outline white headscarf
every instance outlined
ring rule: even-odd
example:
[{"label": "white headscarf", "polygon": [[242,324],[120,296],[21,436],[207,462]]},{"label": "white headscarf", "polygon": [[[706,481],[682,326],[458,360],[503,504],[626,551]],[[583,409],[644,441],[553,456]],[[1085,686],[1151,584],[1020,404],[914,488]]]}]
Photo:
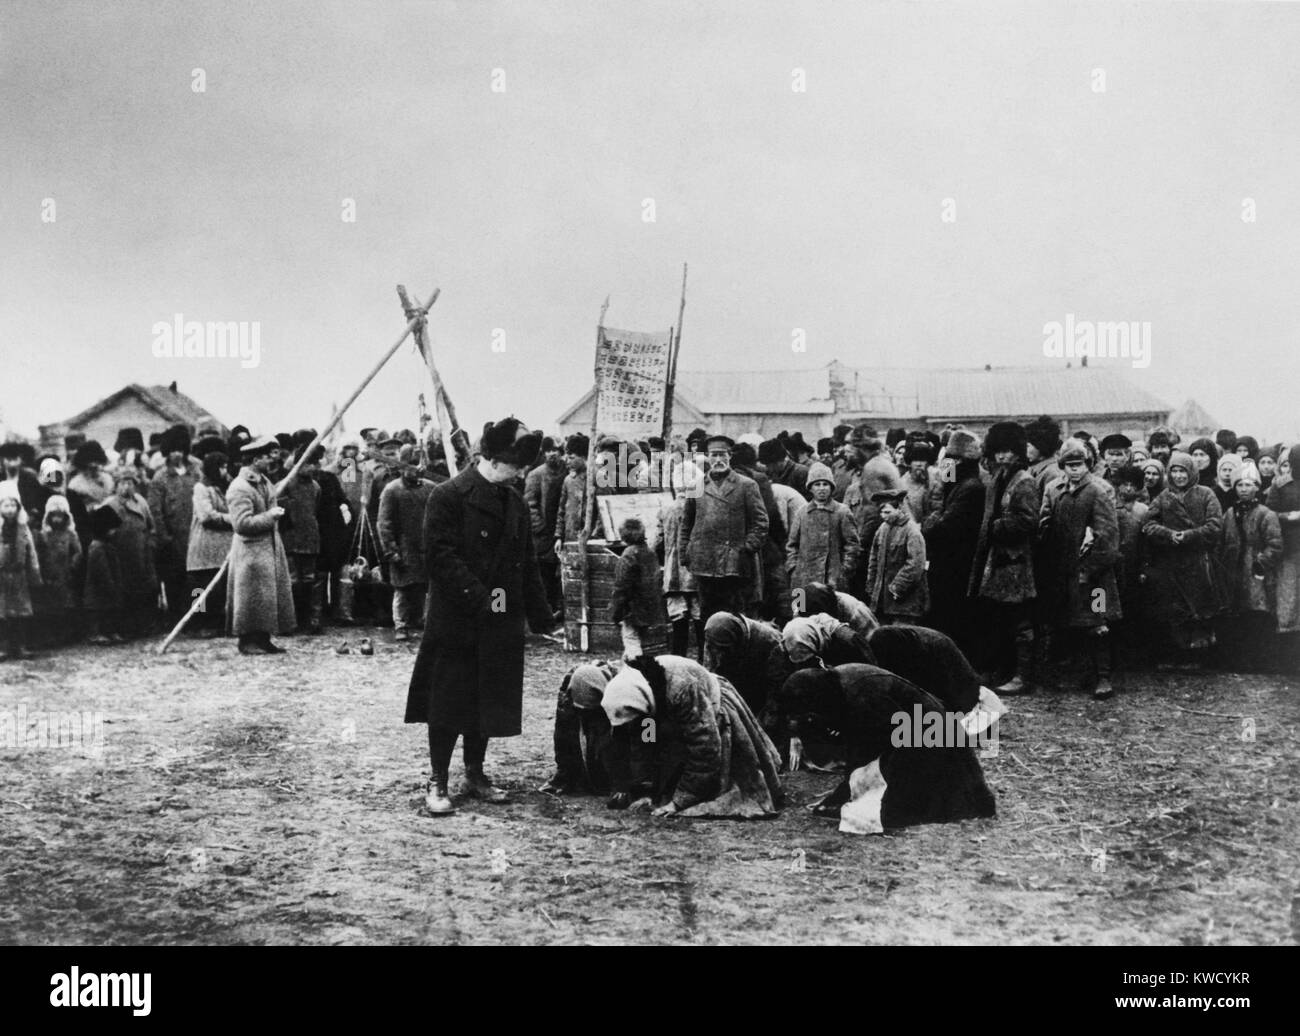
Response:
[{"label": "white headscarf", "polygon": [[625,666],[606,684],[601,703],[612,726],[620,726],[654,714],[654,699],[652,690],[644,674],[633,666]]}]

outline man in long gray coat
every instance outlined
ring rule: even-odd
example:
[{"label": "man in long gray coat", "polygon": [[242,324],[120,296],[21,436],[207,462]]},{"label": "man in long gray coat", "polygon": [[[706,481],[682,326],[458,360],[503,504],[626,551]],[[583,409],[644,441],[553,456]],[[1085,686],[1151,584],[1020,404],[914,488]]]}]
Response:
[{"label": "man in long gray coat", "polygon": [[726,611],[739,614],[745,610],[744,589],[756,576],[758,555],[764,544],[769,526],[768,516],[757,482],[731,469],[731,452],[735,442],[725,435],[713,435],[706,442],[708,473],[698,497],[687,497],[679,530],[679,556],[696,579],[700,595],[701,619],[705,621],[715,612]]},{"label": "man in long gray coat", "polygon": [[241,654],[276,654],[285,651],[271,641],[271,634],[291,631],[295,625],[292,585],[285,550],[276,526],[285,511],[273,502],[272,486],[267,476],[279,447],[275,439],[264,436],[249,443],[240,450],[245,465],[227,491],[226,497],[234,536],[231,549],[227,601],[227,615],[230,632],[238,637],[238,647]]},{"label": "man in long gray coat", "polygon": [[425,511],[425,545],[429,587],[425,631],[410,682],[405,715],[406,723],[427,723],[432,777],[426,799],[427,810],[436,815],[454,811],[447,787],[450,761],[458,737],[463,737],[466,793],[491,802],[504,802],[506,794],[493,786],[482,769],[489,738],[517,736],[521,732],[525,623],[536,633],[549,633],[554,623],[539,573],[528,511],[521,495],[511,485],[536,457],[541,440],[513,417],[484,427],[480,462],[431,490]]},{"label": "man in long gray coat", "polygon": [[426,563],[425,540],[425,511],[428,498],[435,484],[421,477],[418,448],[408,444],[401,448],[398,461],[400,478],[385,485],[380,497],[378,531],[383,558],[389,564],[390,580],[394,588],[392,612],[395,630],[395,641],[402,642],[411,638],[413,630],[424,622],[426,588],[430,577]]}]

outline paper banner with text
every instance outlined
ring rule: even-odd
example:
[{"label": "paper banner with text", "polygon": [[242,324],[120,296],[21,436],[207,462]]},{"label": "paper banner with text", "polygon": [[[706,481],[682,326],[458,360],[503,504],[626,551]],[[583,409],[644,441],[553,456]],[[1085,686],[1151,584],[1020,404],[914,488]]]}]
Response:
[{"label": "paper banner with text", "polygon": [[602,328],[598,347],[596,368],[597,412],[596,426],[599,433],[634,439],[661,434],[663,425],[666,377],[670,353],[671,332],[645,333]]}]

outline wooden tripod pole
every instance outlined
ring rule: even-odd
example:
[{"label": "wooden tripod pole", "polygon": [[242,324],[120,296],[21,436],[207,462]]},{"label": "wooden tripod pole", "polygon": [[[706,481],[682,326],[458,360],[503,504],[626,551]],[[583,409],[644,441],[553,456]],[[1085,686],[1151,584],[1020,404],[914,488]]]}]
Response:
[{"label": "wooden tripod pole", "polygon": [[[435,289],[425,306],[409,318],[405,329],[400,337],[385,353],[346,401],[341,408],[337,409],[327,425],[300,454],[298,459],[283,480],[273,487],[271,500],[275,500],[283,489],[296,475],[307,459],[321,442],[342,419],[344,414],[401,346],[439,297],[440,289]],[[220,580],[224,577],[229,565],[229,553],[217,573],[201,593],[195,599],[191,607],[159,646],[158,653],[163,654],[192,617],[203,608],[204,602]]]},{"label": "wooden tripod pole", "polygon": [[[449,476],[456,476],[457,470],[453,439],[456,430],[454,412],[450,407],[449,398],[435,364],[427,334],[427,322],[421,314],[419,322],[413,332],[417,347],[429,370],[434,387],[435,399],[435,415],[439,421],[441,437],[446,458]],[[415,312],[404,285],[397,285],[397,292],[409,320]],[[422,429],[421,438],[423,443],[424,438]]]}]

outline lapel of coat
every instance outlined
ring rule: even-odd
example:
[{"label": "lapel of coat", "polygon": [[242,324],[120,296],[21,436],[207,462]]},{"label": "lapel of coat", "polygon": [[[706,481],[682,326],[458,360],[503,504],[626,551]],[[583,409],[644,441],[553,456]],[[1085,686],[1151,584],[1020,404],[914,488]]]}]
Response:
[{"label": "lapel of coat", "polygon": [[455,481],[462,483],[458,488],[464,495],[468,504],[504,522],[505,515],[500,496],[492,485],[472,466],[457,476]]}]

